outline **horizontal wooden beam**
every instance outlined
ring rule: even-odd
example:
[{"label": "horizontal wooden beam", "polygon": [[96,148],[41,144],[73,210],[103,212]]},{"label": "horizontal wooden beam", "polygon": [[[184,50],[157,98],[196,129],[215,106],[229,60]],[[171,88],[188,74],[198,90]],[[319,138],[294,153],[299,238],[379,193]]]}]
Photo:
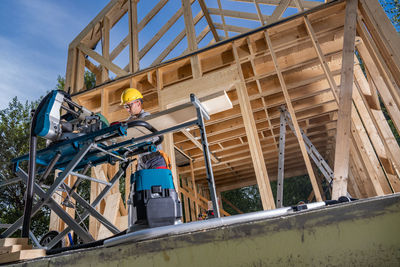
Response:
[{"label": "horizontal wooden beam", "polygon": [[[211,15],[222,15],[228,17],[243,19],[250,20],[258,21],[258,16],[256,13],[252,13],[240,11],[230,10],[221,10],[214,8],[210,8],[208,9]],[[270,16],[264,15],[263,16],[264,20],[267,20],[269,17]]]},{"label": "horizontal wooden beam", "polygon": [[89,56],[114,73],[119,76],[123,76],[128,74],[129,73],[125,71],[110,61],[106,59],[102,56],[93,50],[81,43],[76,47],[79,49],[85,54]]}]

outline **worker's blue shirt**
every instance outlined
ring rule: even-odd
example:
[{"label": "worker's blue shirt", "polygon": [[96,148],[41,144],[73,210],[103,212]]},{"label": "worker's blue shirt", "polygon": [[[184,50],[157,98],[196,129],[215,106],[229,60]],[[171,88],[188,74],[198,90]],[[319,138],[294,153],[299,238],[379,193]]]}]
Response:
[{"label": "worker's blue shirt", "polygon": [[[138,161],[137,170],[146,169],[152,169],[163,166],[167,166],[166,165],[164,158],[160,155],[155,156],[151,157],[152,153],[155,153],[153,152],[148,152],[138,155]],[[145,117],[150,115],[150,113],[146,112],[142,109],[140,113],[136,115],[129,117],[127,121],[138,120],[145,118]],[[162,150],[162,145],[160,144],[156,147],[157,151]],[[137,129],[138,130],[144,134],[148,133],[143,131],[142,131],[139,126]],[[156,137],[152,139],[153,142],[157,141],[158,137]]]}]

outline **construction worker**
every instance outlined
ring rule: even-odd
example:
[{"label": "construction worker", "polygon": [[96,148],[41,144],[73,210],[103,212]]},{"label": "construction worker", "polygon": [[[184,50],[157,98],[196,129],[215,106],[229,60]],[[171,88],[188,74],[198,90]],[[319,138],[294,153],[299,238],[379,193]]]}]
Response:
[{"label": "construction worker", "polygon": [[[151,114],[144,111],[143,107],[143,96],[137,89],[133,88],[126,88],[121,95],[121,104],[124,108],[130,115],[127,121],[142,119]],[[146,169],[156,169],[167,168],[167,162],[169,162],[165,153],[160,150],[162,149],[161,144],[157,146],[157,152],[152,152],[144,153],[139,155],[138,160],[137,170]]]}]

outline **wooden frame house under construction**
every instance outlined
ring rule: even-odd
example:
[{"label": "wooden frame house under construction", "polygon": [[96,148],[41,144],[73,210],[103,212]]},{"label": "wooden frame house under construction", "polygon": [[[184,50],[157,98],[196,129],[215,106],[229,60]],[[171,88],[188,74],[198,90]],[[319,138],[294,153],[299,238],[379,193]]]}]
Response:
[{"label": "wooden frame house under construction", "polygon": [[[101,112],[110,122],[126,120],[127,114],[120,105],[120,92],[129,87],[136,87],[144,96],[144,110],[154,113],[188,101],[190,92],[200,97],[225,90],[233,104],[233,108],[214,115],[206,123],[217,193],[252,185],[258,185],[263,208],[267,210],[277,208],[269,182],[276,180],[281,172],[285,178],[308,174],[313,189],[310,198],[319,201],[326,197],[321,189],[323,178],[307,152],[304,136],[308,138],[333,171],[332,199],[349,193],[354,198],[366,198],[400,192],[400,148],[381,108],[386,109],[396,131],[400,131],[400,38],[377,0],[339,0],[326,3],[302,0],[239,0],[227,1],[187,0],[160,0],[148,9],[148,1],[126,0],[112,0],[69,45],[65,88],[70,90],[76,102],[95,112]],[[190,128],[165,136],[163,147],[172,159],[175,184],[183,201],[184,221],[195,221],[200,210],[205,210],[209,199],[203,154],[198,129]],[[122,230],[127,229],[126,208],[117,184],[98,208],[102,214]],[[294,132],[287,126],[286,143],[284,151],[284,173],[279,171],[281,109],[283,105],[290,115]],[[99,240],[112,234],[94,218],[90,218],[90,233]],[[99,179],[109,179],[117,169],[115,165],[92,167],[92,175]],[[84,80],[85,70],[96,74],[96,87],[87,90]],[[124,26],[126,37],[113,46],[113,28]],[[225,2],[251,6],[255,12],[223,7]],[[52,215],[50,228],[60,231],[65,225],[60,219]],[[103,185],[93,182],[91,189],[91,201],[95,198]],[[150,32],[149,27],[156,20],[158,24],[161,16],[165,21],[156,32]],[[290,10],[298,13],[284,18]],[[127,198],[130,187],[127,183],[125,187]],[[171,31],[176,25],[181,26],[180,30]],[[254,27],[244,27],[248,21]],[[230,215],[221,208],[223,216]],[[73,183],[75,178],[70,176],[69,183]],[[119,66],[120,61],[127,65]]]}]

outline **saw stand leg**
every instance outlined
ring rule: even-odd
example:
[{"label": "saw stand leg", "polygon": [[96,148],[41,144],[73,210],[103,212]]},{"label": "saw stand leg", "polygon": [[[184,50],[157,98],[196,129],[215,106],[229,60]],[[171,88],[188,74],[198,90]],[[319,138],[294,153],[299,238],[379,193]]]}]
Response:
[{"label": "saw stand leg", "polygon": [[218,203],[217,198],[214,178],[210,156],[210,152],[205,129],[204,118],[208,120],[210,119],[209,115],[197,99],[194,94],[190,94],[191,101],[195,106],[197,111],[197,115],[198,119],[197,124],[200,130],[201,140],[205,162],[206,171],[208,184],[209,185],[210,195],[213,205],[214,217],[217,218],[221,217]]},{"label": "saw stand leg", "polygon": [[276,204],[277,208],[282,208],[283,206],[283,194],[284,172],[284,157],[285,145],[286,125],[286,121],[285,114],[281,112],[280,117],[280,127],[279,148],[279,155],[278,168],[277,189],[277,197]]},{"label": "saw stand leg", "polygon": [[[119,170],[110,181],[109,185],[106,185],[105,187],[92,203],[91,205],[85,201],[85,204],[82,206],[85,208],[85,212],[79,217],[81,218],[76,220],[79,224],[83,222],[89,215],[93,216],[106,226],[110,231],[114,233],[116,231],[110,229],[108,225],[103,222],[107,222],[112,225],[112,224],[100,214],[96,210],[97,205],[101,202],[117,181],[124,175],[126,170],[129,166],[131,162],[127,162],[120,165],[121,166]],[[51,241],[47,246],[50,248],[57,244],[65,235],[73,229],[71,226],[68,226]],[[80,197],[77,193],[73,191],[72,196],[76,201],[78,197]],[[65,188],[67,186],[64,184]]]},{"label": "saw stand leg", "polygon": [[[98,212],[95,208],[110,190],[115,183],[120,179],[131,162],[130,161],[126,161],[119,166],[121,166],[119,170],[112,179],[105,187],[92,204],[87,202],[73,190],[67,186],[64,182],[68,175],[77,173],[73,171],[74,169],[93,146],[93,143],[88,143],[81,149],[66,167],[64,171],[59,175],[47,191],[45,191],[36,183],[34,183],[34,193],[38,195],[40,199],[32,208],[31,218],[38,212],[43,205],[47,206],[57,214],[68,226],[68,227],[52,240],[47,246],[47,248],[51,248],[61,240],[68,232],[72,231],[76,232],[85,243],[92,242],[94,241],[93,237],[84,229],[80,225],[89,215],[93,216],[109,230],[114,234],[121,232],[116,227]],[[53,200],[52,195],[58,190],[65,191],[71,193],[68,195],[77,201],[85,210],[81,216],[75,220],[57,203]],[[2,233],[1,238],[6,237],[10,235],[20,228],[23,221],[23,217],[21,217],[4,232]],[[28,176],[22,169],[18,167],[16,173],[17,175],[22,181],[27,182]],[[80,174],[81,178],[89,179],[90,178]],[[46,171],[47,174],[51,172]]]}]

